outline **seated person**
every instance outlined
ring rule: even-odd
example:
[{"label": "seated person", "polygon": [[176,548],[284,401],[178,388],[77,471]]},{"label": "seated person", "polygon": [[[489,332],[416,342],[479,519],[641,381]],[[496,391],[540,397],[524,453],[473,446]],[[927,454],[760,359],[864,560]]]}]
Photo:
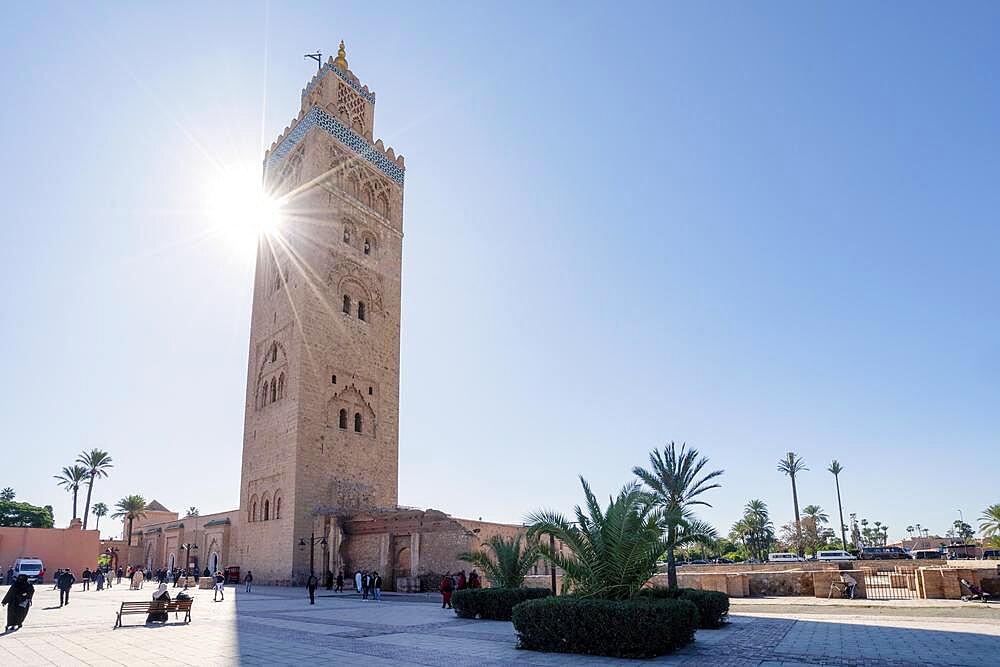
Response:
[{"label": "seated person", "polygon": [[[146,624],[155,622],[166,623],[169,619],[168,613],[164,610],[149,613],[147,616]],[[152,598],[155,601],[169,602],[171,599],[165,583],[161,583]]]},{"label": "seated person", "polygon": [[841,573],[841,580],[845,587],[845,592],[844,590],[845,597],[848,597],[853,600],[855,596],[855,592],[858,582],[849,573]]}]

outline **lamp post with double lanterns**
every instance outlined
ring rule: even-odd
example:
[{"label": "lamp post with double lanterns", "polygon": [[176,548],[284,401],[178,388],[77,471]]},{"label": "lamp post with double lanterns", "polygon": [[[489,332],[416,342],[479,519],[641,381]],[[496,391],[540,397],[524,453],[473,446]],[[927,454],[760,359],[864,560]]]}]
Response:
[{"label": "lamp post with double lanterns", "polygon": [[314,553],[316,544],[327,545],[327,541],[324,536],[316,537],[314,532],[312,532],[309,538],[300,538],[299,543],[298,542],[300,549],[304,548],[307,544],[307,539],[310,550],[310,576],[314,576]]}]

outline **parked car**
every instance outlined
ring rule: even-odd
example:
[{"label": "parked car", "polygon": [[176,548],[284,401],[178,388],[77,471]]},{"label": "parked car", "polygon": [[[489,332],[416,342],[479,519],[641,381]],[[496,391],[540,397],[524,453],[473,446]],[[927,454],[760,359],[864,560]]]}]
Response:
[{"label": "parked car", "polygon": [[45,571],[43,561],[37,558],[19,558],[15,560],[13,568],[15,578],[22,574],[27,575],[29,582],[33,584],[43,582],[44,574]]},{"label": "parked car", "polygon": [[988,549],[983,551],[982,558],[984,560],[1000,560],[1000,549]]},{"label": "parked car", "polygon": [[883,560],[898,559],[905,559],[910,558],[910,554],[900,547],[888,546],[883,547],[864,547],[858,554],[859,559]]},{"label": "parked car", "polygon": [[768,562],[804,562],[805,558],[801,557],[794,553],[782,552],[770,553],[768,557]]},{"label": "parked car", "polygon": [[915,550],[911,552],[911,558],[916,559],[943,559],[944,555],[938,549],[928,549],[924,550]]},{"label": "parked car", "polygon": [[842,550],[829,550],[827,551],[818,551],[816,554],[816,561],[852,561],[857,559],[851,554]]}]

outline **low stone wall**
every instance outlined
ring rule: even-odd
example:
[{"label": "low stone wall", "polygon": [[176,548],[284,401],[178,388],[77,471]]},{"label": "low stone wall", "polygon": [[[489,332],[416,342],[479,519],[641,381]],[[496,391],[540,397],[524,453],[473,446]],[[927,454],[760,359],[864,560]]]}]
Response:
[{"label": "low stone wall", "polygon": [[[744,573],[688,573],[678,572],[678,586],[682,588],[690,588],[714,591],[726,593],[730,597],[749,597],[750,593],[748,577]],[[648,586],[667,588],[667,576],[664,572],[653,576]]]},{"label": "low stone wall", "polygon": [[746,574],[748,580],[750,597],[763,596],[769,597],[778,596],[813,596],[815,592],[813,581],[813,575],[815,571],[800,571],[762,572],[751,572]]}]

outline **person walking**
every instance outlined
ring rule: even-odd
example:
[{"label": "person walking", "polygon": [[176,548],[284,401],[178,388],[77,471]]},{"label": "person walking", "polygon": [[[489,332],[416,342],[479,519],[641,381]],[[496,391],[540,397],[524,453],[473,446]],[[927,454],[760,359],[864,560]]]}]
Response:
[{"label": "person walking", "polygon": [[52,590],[58,590],[58,581],[60,576],[62,572],[62,568],[58,568],[55,573],[53,577],[53,586]]},{"label": "person walking", "polygon": [[72,586],[75,581],[75,577],[71,571],[66,569],[60,571],[56,584],[60,592],[60,607],[62,607],[69,604],[70,593]]},{"label": "person walking", "polygon": [[333,589],[334,583],[334,578],[333,574],[331,570],[327,569],[324,577],[325,581],[325,587],[328,591]]},{"label": "person walking", "polygon": [[315,604],[315,593],[318,586],[319,582],[318,578],[313,574],[311,574],[307,581],[307,585],[310,603],[311,605]]},{"label": "person walking", "polygon": [[339,593],[343,593],[344,575],[342,570],[338,572],[336,579],[336,588],[335,592]]},{"label": "person walking", "polygon": [[252,589],[253,579],[252,571],[248,570],[244,578],[245,588],[245,593],[251,593]]},{"label": "person walking", "polygon": [[374,600],[380,603],[381,599],[382,579],[377,571],[373,573],[372,580],[372,585],[374,592]]},{"label": "person walking", "polygon": [[472,570],[469,576],[468,583],[468,587],[472,589],[477,589],[481,588],[481,581],[479,576],[476,570]]},{"label": "person walking", "polygon": [[123,574],[123,570],[122,566],[119,565],[116,570],[116,579],[115,584],[120,585]]},{"label": "person walking", "polygon": [[465,571],[462,569],[458,575],[457,582],[457,590],[463,590],[467,588],[467,583]]},{"label": "person walking", "polygon": [[27,575],[22,574],[17,577],[6,593],[2,600],[2,606],[8,606],[5,627],[5,632],[18,629],[22,626],[32,602],[35,590],[33,585],[29,583]]},{"label": "person walking", "polygon": [[362,587],[362,574],[360,570],[357,570],[354,577],[355,583],[355,590],[360,594]]},{"label": "person walking", "polygon": [[362,599],[367,600],[369,599],[371,584],[371,577],[369,572],[365,570],[362,575]]},{"label": "person walking", "polygon": [[95,579],[96,585],[96,591],[103,591],[106,578],[105,574],[103,570],[99,568],[97,571]]},{"label": "person walking", "polygon": [[[217,571],[215,575],[214,595],[221,595],[224,602],[224,591],[225,577],[221,571]],[[218,601],[214,599],[213,601]]]},{"label": "person walking", "polygon": [[137,569],[133,574],[132,581],[134,589],[141,589],[143,585],[144,581],[144,574],[141,569]]},{"label": "person walking", "polygon": [[451,578],[450,573],[446,573],[442,578],[439,585],[439,589],[442,595],[442,608],[452,608],[451,599],[454,586]]},{"label": "person walking", "polygon": [[82,573],[82,590],[85,591],[89,590],[92,576],[91,570],[87,566]]}]

